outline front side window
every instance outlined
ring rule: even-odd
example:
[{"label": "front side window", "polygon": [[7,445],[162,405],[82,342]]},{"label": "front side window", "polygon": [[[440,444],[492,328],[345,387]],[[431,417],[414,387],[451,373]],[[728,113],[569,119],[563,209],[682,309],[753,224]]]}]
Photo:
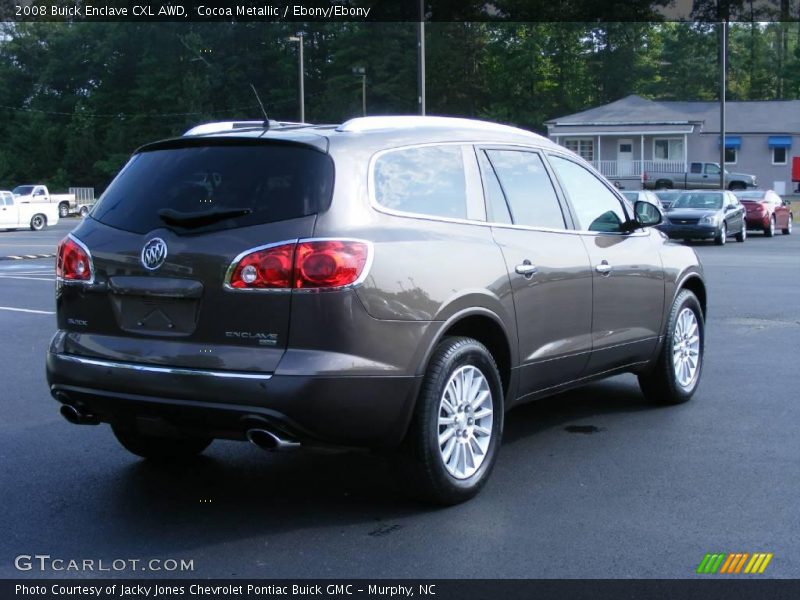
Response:
[{"label": "front side window", "polygon": [[564,219],[554,187],[539,155],[531,152],[506,150],[490,150],[486,152],[496,172],[508,203],[514,223],[518,225],[555,229],[565,229]]},{"label": "front side window", "polygon": [[778,165],[782,165],[787,163],[787,156],[785,147],[773,147],[772,150],[772,163]]},{"label": "front side window", "polygon": [[589,162],[594,161],[594,140],[591,138],[577,138],[573,139],[566,139],[563,146],[570,150]]},{"label": "front side window", "polygon": [[461,145],[441,145],[399,149],[385,153],[376,159],[374,169],[375,199],[380,205],[390,209],[405,212],[450,218],[467,219],[467,209],[466,178],[463,153]]},{"label": "front side window", "polygon": [[597,177],[588,170],[574,162],[558,156],[551,155],[550,161],[575,211],[579,227],[583,230],[601,232],[621,232],[623,224],[627,219],[620,201]]},{"label": "front side window", "polygon": [[705,173],[708,175],[719,175],[720,173],[720,169],[718,165],[714,164],[707,164],[705,168]]},{"label": "front side window", "polygon": [[679,138],[666,138],[662,139],[654,139],[654,160],[682,160],[684,152],[683,139]]}]

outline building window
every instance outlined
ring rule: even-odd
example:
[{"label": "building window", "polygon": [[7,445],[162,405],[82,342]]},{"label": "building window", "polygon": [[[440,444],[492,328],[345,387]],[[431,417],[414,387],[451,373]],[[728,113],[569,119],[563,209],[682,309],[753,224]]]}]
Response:
[{"label": "building window", "polygon": [[684,140],[681,138],[662,138],[654,140],[653,158],[656,160],[683,161],[684,155]]},{"label": "building window", "polygon": [[737,164],[737,159],[738,149],[734,147],[726,147],[725,150],[725,164]]},{"label": "building window", "polygon": [[572,151],[588,162],[593,162],[595,157],[594,154],[594,140],[591,138],[575,138],[571,139],[566,139],[563,146]]},{"label": "building window", "polygon": [[785,147],[772,147],[772,164],[777,165],[783,165],[787,164],[787,153]]}]

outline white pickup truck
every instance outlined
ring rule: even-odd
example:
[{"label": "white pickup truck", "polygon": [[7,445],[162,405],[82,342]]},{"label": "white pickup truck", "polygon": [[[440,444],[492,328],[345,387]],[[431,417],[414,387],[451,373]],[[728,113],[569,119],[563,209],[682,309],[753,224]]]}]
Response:
[{"label": "white pickup truck", "polygon": [[34,231],[40,231],[51,225],[57,225],[59,218],[59,210],[56,204],[32,202],[7,191],[0,191],[0,229],[15,229],[27,227]]},{"label": "white pickup truck", "polygon": [[20,185],[13,189],[12,193],[23,201],[28,201],[40,203],[51,203],[57,205],[59,216],[65,218],[72,214],[86,215],[95,202],[94,193],[94,188],[69,188],[69,194],[50,194],[48,189],[45,185],[37,184]]}]

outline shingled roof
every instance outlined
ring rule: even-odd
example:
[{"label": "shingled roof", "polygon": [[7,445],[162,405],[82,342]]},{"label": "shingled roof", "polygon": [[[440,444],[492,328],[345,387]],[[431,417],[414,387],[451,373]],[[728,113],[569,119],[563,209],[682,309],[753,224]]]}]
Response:
[{"label": "shingled roof", "polygon": [[[652,101],[636,95],[631,95],[614,102],[588,110],[547,121],[547,126],[594,126],[699,124],[706,133],[719,133],[719,103],[695,101]],[[789,133],[800,134],[800,100],[775,100],[771,101],[730,101],[726,103],[726,132],[731,133]]]}]

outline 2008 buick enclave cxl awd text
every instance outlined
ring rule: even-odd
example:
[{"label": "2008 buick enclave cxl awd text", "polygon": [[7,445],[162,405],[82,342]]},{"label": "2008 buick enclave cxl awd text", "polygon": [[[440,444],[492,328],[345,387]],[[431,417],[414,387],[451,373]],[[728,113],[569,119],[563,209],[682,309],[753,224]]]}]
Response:
[{"label": "2008 buick enclave cxl awd text", "polygon": [[661,211],[643,201],[630,206],[608,182],[577,156],[539,136],[516,128],[468,120],[431,117],[359,117],[340,126],[218,124],[139,148],[90,213],[60,245],[57,260],[57,330],[46,358],[50,391],[71,423],[109,423],[123,447],[152,460],[200,454],[214,438],[249,440],[268,449],[323,446],[394,448],[413,489],[433,502],[448,504],[466,500],[482,488],[495,462],[508,409],[594,379],[625,372],[637,373],[644,394],[658,402],[683,403],[695,393],[702,369],[706,291],[700,264],[692,249],[669,243],[657,229]]}]

